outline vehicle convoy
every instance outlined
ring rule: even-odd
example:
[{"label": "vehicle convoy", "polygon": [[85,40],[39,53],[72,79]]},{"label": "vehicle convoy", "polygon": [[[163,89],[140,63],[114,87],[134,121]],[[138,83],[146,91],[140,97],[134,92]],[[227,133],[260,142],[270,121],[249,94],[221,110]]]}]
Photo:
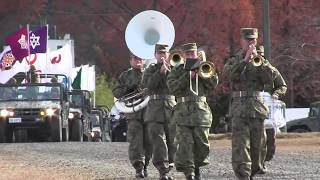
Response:
[{"label": "vehicle convoy", "polygon": [[318,102],[311,103],[308,117],[304,118],[302,118],[290,121],[291,122],[287,122],[287,131],[290,132],[300,132],[298,133],[307,132],[319,132],[320,130],[320,101],[316,101]]},{"label": "vehicle convoy", "polygon": [[92,140],[92,141],[101,142],[99,141],[105,142],[109,142],[111,141],[110,134],[110,123],[108,115],[108,112],[100,108],[95,108],[91,110],[90,116],[90,120],[92,124],[91,136]]},{"label": "vehicle convoy", "polygon": [[[39,83],[13,84],[0,84],[0,142],[14,142],[27,141],[31,139],[35,140],[48,141],[46,140],[58,142],[63,140],[68,141],[69,134],[68,123],[69,103],[67,97],[67,91],[66,86],[62,83],[56,82],[54,83],[48,82],[43,83],[40,81]],[[40,79],[46,79],[54,77],[63,76],[67,78],[63,75],[50,75],[39,75]]]},{"label": "vehicle convoy", "polygon": [[83,90],[72,90],[69,94],[70,106],[68,119],[69,119],[70,140],[73,141],[91,141],[91,135],[92,123],[90,122],[90,118],[89,118],[92,107],[91,100],[91,96],[89,91]]}]

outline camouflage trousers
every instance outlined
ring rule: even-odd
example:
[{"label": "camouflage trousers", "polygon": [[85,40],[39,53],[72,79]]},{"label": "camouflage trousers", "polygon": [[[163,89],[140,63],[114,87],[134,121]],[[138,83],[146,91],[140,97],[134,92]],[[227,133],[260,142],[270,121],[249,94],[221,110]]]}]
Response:
[{"label": "camouflage trousers", "polygon": [[148,165],[152,155],[152,146],[149,139],[146,126],[140,121],[134,119],[130,119],[129,121],[128,119],[128,130],[127,135],[129,144],[129,148],[128,152],[129,156],[129,159],[131,163],[135,169],[140,169]]},{"label": "camouflage trousers", "polygon": [[273,127],[272,129],[266,129],[264,135],[263,133],[263,138],[261,151],[261,155],[262,159],[261,160],[261,164],[263,165],[265,161],[269,161],[274,158],[273,157],[275,153],[276,148],[275,141],[276,135],[276,131]]},{"label": "camouflage trousers", "polygon": [[251,118],[233,117],[232,120],[232,165],[236,176],[240,179],[244,179],[254,175],[258,171],[262,168],[261,162],[261,148],[263,139],[264,129],[264,120],[257,118]]},{"label": "camouflage trousers", "polygon": [[176,150],[176,146],[174,142],[175,134],[175,124],[164,123],[154,122],[148,122],[147,125],[148,132],[150,136],[150,140],[152,144],[153,148],[153,162],[154,166],[158,169],[159,173],[162,174],[169,172],[169,163],[175,162],[174,161],[174,157]]},{"label": "camouflage trousers", "polygon": [[175,164],[177,171],[183,172],[186,176],[190,175],[194,175],[194,171],[195,167],[200,167],[209,164],[209,155],[210,149],[209,151],[210,146],[208,136],[209,138],[209,127],[193,127],[176,125],[176,129],[177,151],[176,153]]}]

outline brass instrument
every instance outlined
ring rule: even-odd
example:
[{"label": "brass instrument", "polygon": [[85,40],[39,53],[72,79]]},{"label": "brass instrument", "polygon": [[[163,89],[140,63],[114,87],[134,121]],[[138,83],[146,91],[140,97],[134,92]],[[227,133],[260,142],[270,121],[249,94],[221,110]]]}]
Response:
[{"label": "brass instrument", "polygon": [[210,78],[216,74],[216,70],[215,65],[211,62],[207,61],[209,62],[206,61],[205,62],[201,62],[199,68],[198,73],[200,77],[206,79],[206,78]]},{"label": "brass instrument", "polygon": [[204,79],[207,79],[213,77],[216,73],[216,68],[213,62],[206,61],[206,56],[204,51],[198,51],[198,58],[200,59],[200,63],[198,67],[194,69],[199,71],[196,73],[196,77],[195,82],[196,80],[196,84],[195,91],[192,84],[192,71],[189,72],[189,77],[190,77],[189,81],[190,87],[189,87],[191,92],[192,92],[196,95],[198,95],[198,80],[199,76]]},{"label": "brass instrument", "polygon": [[180,53],[176,52],[175,52],[171,54],[170,54],[169,58],[170,62],[170,65],[174,67],[177,66],[181,65],[179,64],[184,64],[184,59]]},{"label": "brass instrument", "polygon": [[[126,28],[125,34],[125,38],[126,44],[131,53],[143,59],[150,60],[154,58],[155,43],[156,44],[160,42],[168,45],[170,49],[174,41],[175,33],[173,24],[169,18],[164,14],[158,11],[151,10],[147,10],[139,13],[132,18],[128,24]],[[140,110],[146,107],[150,98],[147,94],[145,89],[139,89],[122,97],[118,99],[114,97],[115,105],[120,112],[127,113],[132,113]]]},{"label": "brass instrument", "polygon": [[259,55],[254,55],[250,60],[249,62],[252,63],[253,66],[258,67],[262,65],[264,61],[265,60],[263,56]]}]

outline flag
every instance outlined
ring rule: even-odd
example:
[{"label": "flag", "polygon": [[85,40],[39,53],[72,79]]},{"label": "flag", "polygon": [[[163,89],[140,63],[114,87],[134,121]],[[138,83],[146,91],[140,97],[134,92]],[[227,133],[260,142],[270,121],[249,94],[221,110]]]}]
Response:
[{"label": "flag", "polygon": [[29,35],[30,53],[30,54],[41,53],[45,53],[47,50],[47,26],[43,26],[35,30],[30,32]]},{"label": "flag", "polygon": [[16,60],[12,53],[10,46],[7,46],[0,55],[0,70],[3,71],[11,69],[14,64],[15,64]]},{"label": "flag", "polygon": [[78,71],[76,76],[74,80],[73,79],[72,88],[75,89],[81,89],[81,73],[82,75],[81,71],[82,73],[82,69],[81,67],[79,71]]},{"label": "flag", "polygon": [[15,75],[20,72],[25,72],[29,71],[30,67],[31,66],[28,66],[26,61],[22,61],[22,62],[17,61],[12,67],[11,69],[3,71],[0,71],[0,83],[4,84],[5,83],[11,78]]},{"label": "flag", "polygon": [[24,60],[28,62],[29,65],[33,65],[37,68],[36,69],[41,71],[41,73],[46,74],[63,74],[67,76],[71,76],[72,68],[74,67],[73,62],[73,56],[72,52],[71,45],[67,43],[66,45],[59,49],[48,53],[48,58],[47,60],[46,55],[47,54],[43,53],[30,54],[30,56],[24,58]]},{"label": "flag", "polygon": [[24,27],[14,34],[8,36],[6,39],[7,44],[10,45],[12,52],[13,56],[18,60],[22,60],[24,57],[28,56],[29,52],[28,47],[28,31],[26,27]]}]

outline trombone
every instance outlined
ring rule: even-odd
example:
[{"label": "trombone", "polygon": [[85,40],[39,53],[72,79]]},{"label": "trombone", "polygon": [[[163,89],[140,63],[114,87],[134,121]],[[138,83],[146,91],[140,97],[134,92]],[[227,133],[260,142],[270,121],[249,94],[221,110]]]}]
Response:
[{"label": "trombone", "polygon": [[198,71],[195,75],[196,77],[195,82],[196,84],[195,91],[192,84],[192,71],[189,71],[189,83],[190,87],[189,87],[191,92],[198,96],[199,92],[199,87],[198,82],[199,76],[203,79],[207,79],[213,77],[216,73],[216,68],[214,64],[214,63],[207,61],[206,60],[205,52],[203,51],[198,51],[198,57],[200,60],[201,61],[197,67],[192,70],[198,70]]}]

